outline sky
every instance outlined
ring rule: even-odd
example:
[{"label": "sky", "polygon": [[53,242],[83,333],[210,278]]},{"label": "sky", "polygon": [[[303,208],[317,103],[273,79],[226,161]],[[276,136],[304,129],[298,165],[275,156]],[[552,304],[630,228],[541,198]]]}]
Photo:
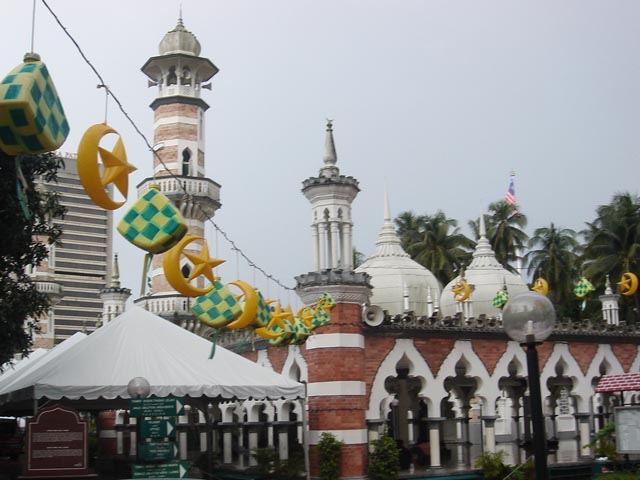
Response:
[{"label": "sky", "polygon": [[[49,4],[144,134],[152,140],[153,113],[149,107],[157,92],[139,69],[149,57],[157,55],[159,42],[176,24],[181,7],[185,27],[196,35],[206,56],[221,70],[202,97],[209,105],[206,127],[206,174],[221,185],[221,208],[213,219],[254,263],[291,288],[296,275],[312,270],[311,207],[300,191],[303,179],[317,175],[323,159],[326,118],[333,118],[340,173],[358,178],[361,190],[353,205],[354,246],[366,255],[372,254],[383,219],[384,188],[388,190],[392,215],[408,210],[420,214],[441,211],[458,221],[468,235],[467,221],[478,217],[490,202],[503,199],[513,170],[519,210],[528,217],[527,234],[550,223],[577,230],[594,219],[597,206],[608,203],[615,192],[639,193],[640,161],[640,1],[558,1],[304,0],[114,0],[108,1],[47,0]],[[41,2],[36,0],[34,47],[48,66],[71,125],[71,132],[61,151],[75,152],[82,133],[91,125],[105,121],[104,91],[95,87],[100,82]],[[4,4],[0,43],[0,77],[14,68],[31,48],[32,1],[25,0]],[[292,304],[296,298],[249,267],[209,228],[209,244],[226,263],[216,270],[226,281],[242,278]],[[139,168],[130,181],[129,203],[135,199],[135,185],[151,174],[152,157],[144,143],[111,100],[107,112],[108,123],[122,135],[130,162]],[[122,283],[138,295],[143,253],[114,232],[115,251],[119,253]],[[126,206],[114,212],[117,223]]]}]

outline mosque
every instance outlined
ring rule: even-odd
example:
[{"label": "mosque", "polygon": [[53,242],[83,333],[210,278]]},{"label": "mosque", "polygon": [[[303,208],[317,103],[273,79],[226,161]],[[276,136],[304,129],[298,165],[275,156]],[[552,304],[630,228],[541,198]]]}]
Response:
[{"label": "mosque", "polygon": [[[302,181],[302,193],[311,206],[310,250],[314,251],[314,270],[296,277],[296,291],[304,304],[313,304],[321,293],[329,292],[335,301],[330,324],[316,330],[303,345],[271,347],[261,338],[241,345],[234,334],[219,340],[248,358],[307,385],[306,402],[268,401],[229,402],[216,407],[217,426],[215,444],[222,464],[241,468],[257,465],[252,450],[273,445],[282,459],[287,459],[307,435],[311,453],[311,476],[319,477],[317,445],[323,432],[330,432],[343,442],[341,477],[365,478],[371,443],[386,431],[411,449],[416,473],[472,470],[475,458],[483,452],[504,451],[507,464],[525,462],[531,437],[525,351],[521,345],[508,339],[502,327],[501,311],[491,304],[497,290],[505,286],[511,296],[529,290],[525,281],[499,264],[488,240],[481,216],[480,237],[464,277],[473,290],[462,302],[451,292],[459,277],[442,286],[431,272],[412,260],[403,249],[394,228],[388,199],[381,215],[382,225],[375,249],[355,270],[351,254],[353,229],[352,206],[360,190],[357,179],[340,172],[332,122],[327,123],[325,148],[318,173]],[[542,394],[551,465],[593,460],[592,436],[604,425],[621,398],[613,394],[595,393],[594,386],[603,375],[640,371],[639,334],[620,322],[617,313],[618,297],[609,286],[602,297],[603,321],[559,320],[549,340],[539,346]],[[154,112],[155,181],[182,212],[192,233],[203,234],[205,223],[220,206],[220,185],[205,176],[204,124],[208,106],[202,95],[219,68],[201,54],[200,42],[180,21],[161,41],[158,55],[150,58],[141,69],[159,93],[151,105]],[[190,314],[191,299],[180,295],[167,283],[158,254],[151,268],[152,294],[134,300],[136,304],[205,337],[213,332]],[[193,412],[181,418],[181,456],[206,451],[202,435],[190,435],[203,423],[202,413]],[[121,311],[130,292],[119,285],[116,278],[104,289],[105,313]],[[127,454],[127,447],[121,434],[114,445],[114,453]],[[137,187],[141,196],[154,179],[146,179]],[[187,276],[193,267],[185,258],[182,272]],[[163,169],[167,165],[183,185]],[[118,416],[117,424],[127,423],[125,416]]]}]

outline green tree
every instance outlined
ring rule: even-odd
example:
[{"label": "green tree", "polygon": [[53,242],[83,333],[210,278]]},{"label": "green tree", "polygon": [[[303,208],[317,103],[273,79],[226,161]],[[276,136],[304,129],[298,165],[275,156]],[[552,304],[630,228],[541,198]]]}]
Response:
[{"label": "green tree", "polygon": [[343,442],[339,441],[333,434],[327,432],[323,432],[317,447],[319,452],[320,468],[320,480],[337,480],[340,476],[342,453]]},{"label": "green tree", "polygon": [[36,179],[40,177],[45,185],[56,180],[58,170],[63,164],[61,159],[52,154],[17,157],[9,156],[0,151],[0,225],[3,231],[0,254],[0,366],[10,360],[16,352],[27,355],[32,345],[31,333],[35,323],[33,319],[47,312],[51,302],[47,295],[38,291],[35,284],[29,275],[28,270],[40,264],[48,255],[47,245],[55,242],[62,232],[51,220],[63,215],[64,209],[60,204],[57,195],[36,184]]},{"label": "green tree", "polygon": [[[485,216],[487,237],[495,254],[497,260],[508,270],[514,273],[518,273],[516,267],[520,254],[524,249],[528,240],[528,236],[523,229],[527,226],[527,219],[525,215],[514,209],[514,206],[508,203],[504,200],[500,200],[490,204],[488,208],[489,215]],[[474,221],[470,221],[469,225],[476,235],[476,241],[479,237],[479,220]]]},{"label": "green tree", "polygon": [[579,254],[580,245],[576,238],[576,231],[565,228],[559,228],[552,222],[549,227],[542,227],[535,230],[528,243],[529,252],[525,255],[525,260],[528,265],[528,271],[534,278],[543,277],[549,284],[549,297],[559,309],[560,316],[571,316],[576,314],[577,303],[573,293],[573,289],[579,277]]},{"label": "green tree", "polygon": [[[587,224],[587,229],[582,232],[585,239],[584,257],[584,274],[597,287],[604,285],[606,275],[610,276],[612,283],[618,282],[624,272],[632,272],[637,274],[640,267],[640,198],[627,192],[615,194],[609,204],[599,206],[596,211],[598,217],[592,222]],[[621,298],[621,317],[629,320],[636,319],[630,315],[634,308],[636,313],[640,306],[637,292],[634,296]]]},{"label": "green tree", "polygon": [[461,233],[456,220],[448,218],[441,210],[434,214],[415,217],[409,212],[405,212],[395,219],[402,244],[410,257],[431,271],[442,284],[448,283],[464,265],[468,264],[471,258],[471,252],[474,246],[473,241]]}]

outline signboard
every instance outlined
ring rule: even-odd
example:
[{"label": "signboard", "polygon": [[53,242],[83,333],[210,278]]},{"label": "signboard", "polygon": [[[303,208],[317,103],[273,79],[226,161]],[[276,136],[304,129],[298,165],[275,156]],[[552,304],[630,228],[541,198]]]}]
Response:
[{"label": "signboard", "polygon": [[88,469],[87,452],[87,423],[81,419],[77,411],[58,404],[54,404],[41,409],[36,416],[27,421],[27,459],[25,476],[35,476],[68,477],[72,475],[91,475]]},{"label": "signboard", "polygon": [[174,419],[149,419],[143,418],[141,421],[141,438],[151,438],[155,439],[162,438],[175,438],[176,434],[176,423]]},{"label": "signboard", "polygon": [[157,417],[183,415],[184,413],[184,405],[181,400],[173,398],[150,398],[146,399],[130,399],[129,402],[130,417]]},{"label": "signboard", "polygon": [[616,440],[616,452],[622,454],[636,454],[640,453],[640,406],[627,406],[623,407],[616,407],[614,410],[615,418]]},{"label": "signboard", "polygon": [[154,462],[168,460],[172,460],[177,457],[179,450],[177,444],[174,442],[145,442],[139,444],[141,452],[142,458],[145,462]]},{"label": "signboard", "polygon": [[187,473],[187,462],[176,462],[172,463],[168,463],[157,465],[132,465],[132,475],[133,479],[158,478],[184,478]]}]

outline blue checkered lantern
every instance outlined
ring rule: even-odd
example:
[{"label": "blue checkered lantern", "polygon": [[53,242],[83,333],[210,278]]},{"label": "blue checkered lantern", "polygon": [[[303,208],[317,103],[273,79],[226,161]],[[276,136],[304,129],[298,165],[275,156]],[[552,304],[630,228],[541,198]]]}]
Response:
[{"label": "blue checkered lantern", "polygon": [[42,153],[58,149],[64,142],[69,132],[69,126],[61,103],[46,66],[37,54],[31,53],[25,55],[24,62],[9,73],[0,84],[0,149],[10,155]]}]

